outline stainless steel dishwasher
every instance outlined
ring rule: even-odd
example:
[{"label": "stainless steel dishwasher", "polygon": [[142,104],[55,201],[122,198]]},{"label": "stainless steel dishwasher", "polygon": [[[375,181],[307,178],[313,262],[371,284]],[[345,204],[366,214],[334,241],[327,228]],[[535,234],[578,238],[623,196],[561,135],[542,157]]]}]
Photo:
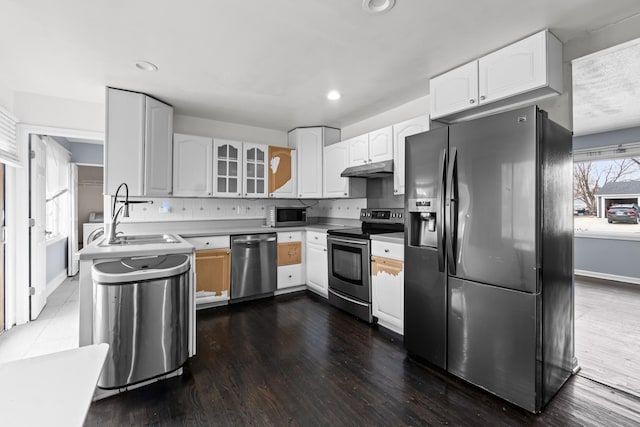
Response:
[{"label": "stainless steel dishwasher", "polygon": [[94,285],[94,302],[93,343],[107,343],[110,347],[98,384],[100,388],[110,389],[122,387],[149,379],[175,370],[182,366],[188,357],[189,313],[189,279],[190,261],[185,254],[124,258],[118,261],[109,261],[92,266],[92,277]]},{"label": "stainless steel dishwasher", "polygon": [[277,240],[275,232],[265,234],[232,236],[231,241],[231,299],[245,298],[274,292],[277,287]]}]

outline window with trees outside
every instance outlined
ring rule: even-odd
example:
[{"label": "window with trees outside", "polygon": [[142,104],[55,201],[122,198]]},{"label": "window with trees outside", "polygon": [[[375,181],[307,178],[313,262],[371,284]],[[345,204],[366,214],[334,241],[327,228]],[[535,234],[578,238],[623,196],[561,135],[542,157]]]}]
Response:
[{"label": "window with trees outside", "polygon": [[624,147],[616,147],[607,154],[605,150],[588,153],[577,154],[574,158],[574,227],[576,232],[618,235],[640,234],[640,155],[635,156],[635,150],[628,150],[634,153],[630,155]]}]

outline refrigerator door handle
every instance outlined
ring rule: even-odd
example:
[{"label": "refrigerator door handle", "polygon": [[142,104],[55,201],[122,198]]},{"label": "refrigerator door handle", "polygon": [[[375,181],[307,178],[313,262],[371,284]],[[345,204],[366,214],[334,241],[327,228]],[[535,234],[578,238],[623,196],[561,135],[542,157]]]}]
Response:
[{"label": "refrigerator door handle", "polygon": [[457,166],[457,148],[451,148],[447,178],[446,215],[446,237],[447,257],[449,274],[456,275],[456,250],[457,228],[457,201],[456,197],[457,193],[457,184],[453,179],[457,180],[456,172]]},{"label": "refrigerator door handle", "polygon": [[443,151],[442,160],[440,164],[440,176],[441,182],[438,191],[438,202],[440,207],[436,221],[437,221],[437,229],[438,255],[438,265],[440,273],[445,271],[445,248],[444,229],[443,231],[445,220],[445,206],[446,192],[445,192],[447,168],[447,147]]}]

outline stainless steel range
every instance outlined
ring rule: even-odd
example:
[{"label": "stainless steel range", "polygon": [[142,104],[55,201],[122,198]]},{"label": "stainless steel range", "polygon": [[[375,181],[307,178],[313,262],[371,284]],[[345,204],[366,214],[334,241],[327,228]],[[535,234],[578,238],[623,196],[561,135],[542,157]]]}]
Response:
[{"label": "stainless steel range", "polygon": [[369,323],[373,321],[371,306],[371,279],[370,268],[371,250],[370,236],[376,234],[400,232],[404,231],[404,208],[369,208],[361,210],[360,216],[362,223],[361,227],[329,230],[327,239],[328,247],[329,299],[330,304],[342,309]]}]

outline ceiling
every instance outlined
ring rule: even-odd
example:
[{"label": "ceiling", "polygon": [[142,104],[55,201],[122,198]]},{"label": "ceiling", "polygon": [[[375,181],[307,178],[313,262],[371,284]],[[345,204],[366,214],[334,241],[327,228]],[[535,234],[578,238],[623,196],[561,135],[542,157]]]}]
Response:
[{"label": "ceiling", "polygon": [[[549,28],[564,42],[640,12],[638,0],[606,2],[599,0],[538,0],[532,3],[509,0],[397,0],[394,10],[377,16],[363,12],[360,0],[194,0],[187,2],[163,0],[56,0],[0,0],[0,81],[12,90],[103,103],[105,85],[145,92],[172,104],[179,114],[283,130],[299,126],[323,124],[342,127],[427,94],[429,78],[544,28]],[[133,65],[138,60],[150,61],[160,67],[158,72],[142,72]],[[343,99],[331,102],[324,97],[329,89],[341,90]]]},{"label": "ceiling", "polygon": [[584,135],[631,127],[640,125],[640,38],[572,61],[572,68],[574,131],[574,135]]}]

